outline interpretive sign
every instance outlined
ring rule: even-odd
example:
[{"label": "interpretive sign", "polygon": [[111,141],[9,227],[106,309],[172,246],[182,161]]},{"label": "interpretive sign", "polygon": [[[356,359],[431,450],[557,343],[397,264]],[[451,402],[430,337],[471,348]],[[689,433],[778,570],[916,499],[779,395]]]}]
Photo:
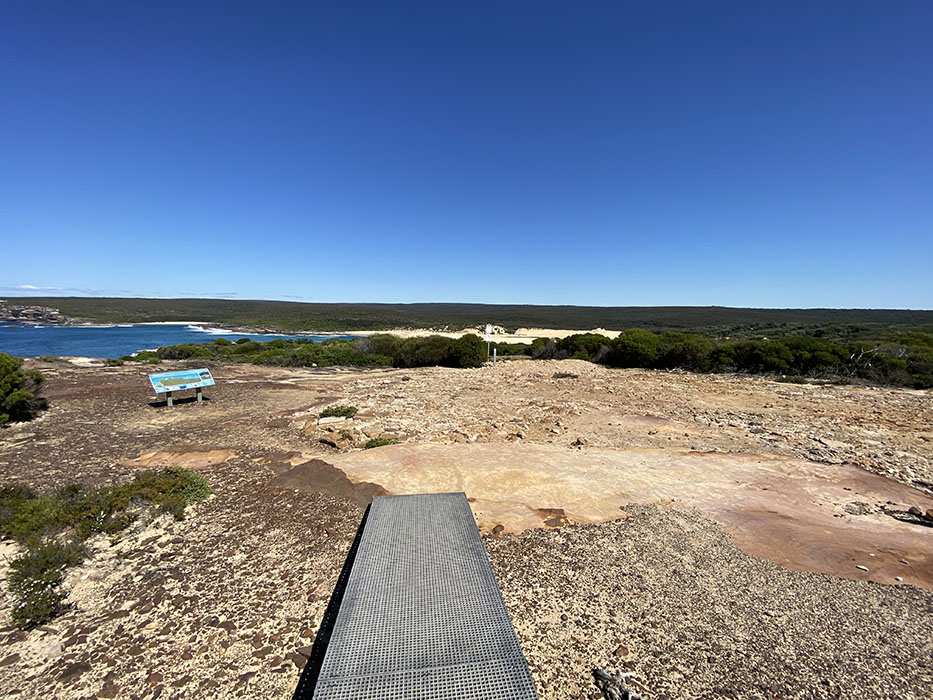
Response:
[{"label": "interpretive sign", "polygon": [[153,388],[157,395],[163,393],[167,395],[167,406],[173,406],[172,392],[187,389],[196,389],[198,403],[202,401],[201,387],[216,385],[208,368],[157,373],[148,375]]},{"label": "interpretive sign", "polygon": [[214,380],[209,369],[199,369],[149,374],[149,379],[156,393],[164,393],[172,391],[188,389],[215,385]]}]

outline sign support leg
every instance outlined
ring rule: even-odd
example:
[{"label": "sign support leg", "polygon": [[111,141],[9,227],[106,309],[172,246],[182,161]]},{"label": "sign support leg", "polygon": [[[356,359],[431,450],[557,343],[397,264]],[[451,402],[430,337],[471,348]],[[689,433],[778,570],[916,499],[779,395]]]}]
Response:
[{"label": "sign support leg", "polygon": [[202,391],[200,387],[199,386],[196,390],[197,401],[200,405],[202,402]]},{"label": "sign support leg", "polygon": [[173,407],[173,396],[171,391],[169,391],[166,396],[167,406],[168,407]]}]

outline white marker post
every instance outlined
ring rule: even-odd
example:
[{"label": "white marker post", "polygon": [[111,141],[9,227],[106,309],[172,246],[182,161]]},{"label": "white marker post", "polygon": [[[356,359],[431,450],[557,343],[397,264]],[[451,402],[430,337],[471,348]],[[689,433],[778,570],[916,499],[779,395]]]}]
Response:
[{"label": "white marker post", "polygon": [[492,325],[487,323],[486,328],[487,355],[487,359],[490,354],[490,347],[492,336]]}]

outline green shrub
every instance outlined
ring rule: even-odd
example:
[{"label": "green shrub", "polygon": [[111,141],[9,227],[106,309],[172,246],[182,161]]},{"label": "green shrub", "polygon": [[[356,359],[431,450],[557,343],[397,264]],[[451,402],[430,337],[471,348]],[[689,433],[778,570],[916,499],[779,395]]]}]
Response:
[{"label": "green shrub", "polygon": [[451,342],[446,365],[457,368],[474,368],[483,366],[487,360],[487,348],[485,343],[478,335],[467,334]]},{"label": "green shrub", "polygon": [[335,405],[325,408],[320,414],[319,418],[334,417],[339,417],[352,418],[357,412],[357,408],[353,406],[343,405]]},{"label": "green shrub", "polygon": [[116,358],[105,358],[104,361],[105,366],[112,367],[116,367],[123,366],[125,361],[122,359]]},{"label": "green shrub", "polygon": [[[114,534],[126,528],[133,520],[132,506],[152,505],[160,512],[172,514],[177,520],[182,519],[187,505],[204,500],[212,493],[210,486],[200,473],[178,467],[171,467],[158,471],[146,471],[125,484],[98,488],[70,485],[51,494],[40,495],[24,485],[0,486],[0,537],[16,539],[27,547],[26,553],[12,562],[7,584],[14,597],[13,618],[16,624],[25,629],[45,622],[60,611],[64,595],[60,589],[64,568],[81,562],[84,540],[96,533]],[[65,535],[72,538],[69,545],[58,544]]]},{"label": "green shrub", "polygon": [[7,586],[14,599],[11,614],[12,621],[22,629],[30,629],[49,621],[62,610],[65,595],[61,589],[65,569],[81,562],[84,555],[83,547],[77,542],[62,544],[52,539],[30,548],[24,554],[10,561]]},{"label": "green shrub", "polygon": [[777,377],[775,381],[784,383],[799,384],[807,384],[809,383],[807,379],[801,376],[797,375],[782,375]]},{"label": "green shrub", "polygon": [[113,489],[111,497],[114,510],[125,510],[134,502],[150,502],[162,512],[171,513],[178,521],[183,518],[185,505],[202,501],[212,493],[210,485],[202,475],[192,470],[179,467],[169,467],[159,471],[148,471],[136,476],[131,482]]},{"label": "green shrub", "polygon": [[151,503],[163,512],[170,512],[179,520],[183,515],[185,505],[202,501],[212,493],[209,484],[200,473],[178,467],[169,467],[160,471],[145,471],[126,484],[99,488],[70,485],[51,494],[41,495],[22,485],[0,486],[0,538],[14,538],[23,542],[54,535],[65,530],[72,530],[82,540],[97,532],[112,533],[123,530],[134,518],[127,510],[135,503]]},{"label": "green shrub", "polygon": [[608,365],[619,367],[637,367],[648,368],[653,366],[659,351],[660,337],[649,331],[638,329],[631,329],[625,331],[618,336],[613,345],[613,350],[608,359]]},{"label": "green shrub", "polygon": [[28,421],[35,417],[37,413],[47,407],[47,401],[38,395],[41,384],[44,380],[44,376],[36,370],[21,371],[22,358],[14,357],[0,352],[0,426],[9,421]]},{"label": "green shrub", "polygon": [[213,355],[208,344],[187,343],[177,345],[158,348],[155,354],[160,360],[199,359],[210,359]]},{"label": "green shrub", "polygon": [[142,363],[157,364],[161,362],[157,352],[148,350],[138,352],[135,355],[125,356],[118,358],[122,360]]},{"label": "green shrub", "polygon": [[398,444],[400,442],[395,438],[376,437],[369,440],[365,443],[364,448],[369,449],[390,445]]}]

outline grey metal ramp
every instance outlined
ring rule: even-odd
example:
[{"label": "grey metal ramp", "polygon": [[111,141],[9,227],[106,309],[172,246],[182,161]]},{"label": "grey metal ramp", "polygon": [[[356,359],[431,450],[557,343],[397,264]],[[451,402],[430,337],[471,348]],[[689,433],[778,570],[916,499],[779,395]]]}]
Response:
[{"label": "grey metal ramp", "polygon": [[313,695],[317,700],[407,700],[411,699],[454,700],[533,700],[538,696],[503,602],[465,494],[464,493],[376,497],[371,506]]}]

